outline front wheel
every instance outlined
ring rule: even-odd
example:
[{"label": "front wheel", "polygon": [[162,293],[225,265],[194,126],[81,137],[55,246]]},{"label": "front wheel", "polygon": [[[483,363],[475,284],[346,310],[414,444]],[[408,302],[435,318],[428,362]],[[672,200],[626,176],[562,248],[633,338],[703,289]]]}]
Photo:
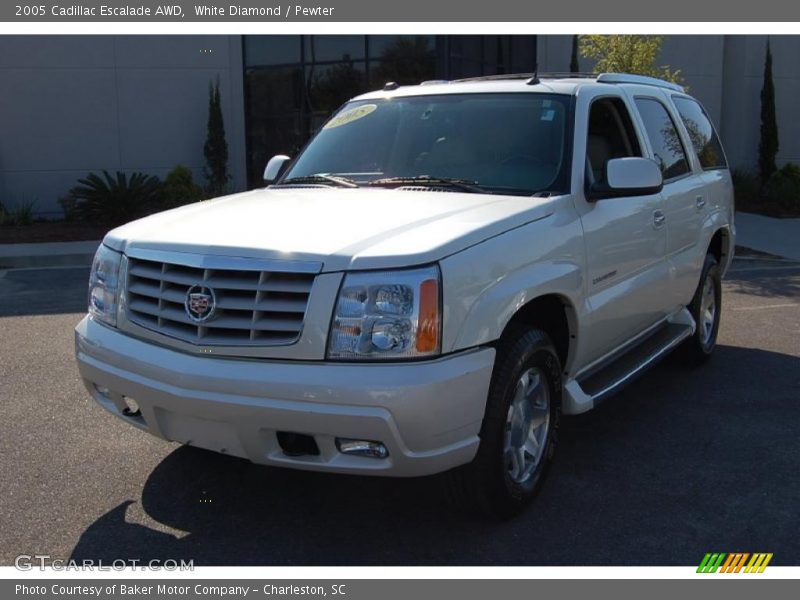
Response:
[{"label": "front wheel", "polygon": [[699,284],[689,308],[696,324],[695,334],[682,344],[680,350],[685,361],[691,365],[700,365],[709,359],[715,347],[720,323],[721,311],[721,276],[719,266],[715,257],[710,254],[706,256]]},{"label": "front wheel", "polygon": [[555,453],[561,409],[561,364],[551,341],[544,331],[521,329],[508,333],[500,343],[480,436],[481,442],[475,459],[469,464],[449,473],[451,497],[460,504],[475,505],[485,513],[502,518],[508,518],[520,512],[531,502],[540,488]]}]

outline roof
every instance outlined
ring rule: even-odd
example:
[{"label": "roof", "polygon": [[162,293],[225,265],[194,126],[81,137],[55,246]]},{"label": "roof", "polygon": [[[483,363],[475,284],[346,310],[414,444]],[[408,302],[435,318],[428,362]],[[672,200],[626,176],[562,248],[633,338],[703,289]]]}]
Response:
[{"label": "roof", "polygon": [[653,86],[680,92],[684,92],[684,88],[679,85],[655,78],[637,75],[613,73],[593,74],[544,74],[523,73],[519,74],[496,75],[448,81],[440,80],[425,82],[418,85],[404,86],[387,83],[384,89],[357,96],[357,100],[379,99],[392,97],[476,93],[552,93],[570,95],[576,94],[579,88],[588,86],[629,84]]}]

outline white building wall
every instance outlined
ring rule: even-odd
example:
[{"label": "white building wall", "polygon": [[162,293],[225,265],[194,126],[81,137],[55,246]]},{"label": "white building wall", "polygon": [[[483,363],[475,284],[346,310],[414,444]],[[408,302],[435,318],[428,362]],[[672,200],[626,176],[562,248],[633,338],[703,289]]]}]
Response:
[{"label": "white building wall", "polygon": [[[177,163],[190,167],[202,183],[203,147],[206,132],[208,84],[219,76],[234,190],[246,186],[245,136],[241,36],[0,36],[0,201],[10,208],[21,202],[35,202],[35,211],[56,217],[61,215],[57,200],[90,171],[142,171],[164,177]],[[719,130],[732,167],[755,168],[760,124],[760,98],[766,36],[692,36],[667,36],[659,62],[680,70],[691,93],[703,102]],[[779,162],[800,162],[800,116],[796,99],[800,92],[800,36],[772,36],[774,75],[780,139]],[[567,71],[570,63],[572,35],[538,36],[539,71]],[[591,62],[581,58],[581,70],[592,71]]]},{"label": "white building wall", "polygon": [[[730,144],[731,163],[753,169],[756,165],[760,132],[761,91],[763,83],[763,72],[767,37],[759,35],[746,36],[725,36],[725,107],[723,113],[723,127],[726,138],[726,148]],[[800,90],[800,36],[771,36],[770,41],[773,57],[773,77],[776,93],[776,108],[780,146],[777,158],[779,165],[789,162],[800,163],[800,106],[797,101]]]},{"label": "white building wall", "polygon": [[163,177],[179,163],[192,169],[197,182],[202,183],[203,145],[205,139],[209,83],[219,77],[224,119],[229,147],[233,189],[245,188],[244,128],[241,47],[240,36],[0,36],[0,200],[9,208],[21,202],[35,202],[35,211],[60,217],[58,199],[90,171],[140,171]]}]

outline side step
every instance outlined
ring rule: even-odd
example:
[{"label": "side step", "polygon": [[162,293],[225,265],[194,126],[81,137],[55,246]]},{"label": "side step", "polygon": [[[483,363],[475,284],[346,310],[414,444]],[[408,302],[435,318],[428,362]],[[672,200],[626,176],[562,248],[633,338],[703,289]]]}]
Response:
[{"label": "side step", "polygon": [[585,394],[590,397],[593,405],[612,395],[660,360],[685,339],[691,336],[694,331],[694,325],[671,322],[657,329],[654,333],[632,347],[616,358],[599,369],[580,378],[578,383]]}]

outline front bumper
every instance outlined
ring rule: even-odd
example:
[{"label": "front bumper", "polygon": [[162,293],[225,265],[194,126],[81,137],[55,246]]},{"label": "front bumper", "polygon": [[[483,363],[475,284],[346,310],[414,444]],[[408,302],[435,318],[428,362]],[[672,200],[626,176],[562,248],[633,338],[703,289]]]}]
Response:
[{"label": "front bumper", "polygon": [[[77,364],[87,389],[101,406],[128,422],[159,437],[249,459],[256,463],[320,471],[397,476],[419,476],[444,471],[472,460],[476,453],[495,352],[492,348],[477,349],[430,361],[387,364],[359,364],[228,359],[187,354],[132,338],[86,317],[75,327]],[[341,454],[335,446],[336,437],[380,441],[389,449],[389,457],[381,459]],[[289,456],[280,449],[276,434],[280,431],[312,435],[319,448],[319,455]],[[123,395],[136,400],[142,416],[125,416]],[[100,394],[96,386],[108,387],[109,395]]]}]

